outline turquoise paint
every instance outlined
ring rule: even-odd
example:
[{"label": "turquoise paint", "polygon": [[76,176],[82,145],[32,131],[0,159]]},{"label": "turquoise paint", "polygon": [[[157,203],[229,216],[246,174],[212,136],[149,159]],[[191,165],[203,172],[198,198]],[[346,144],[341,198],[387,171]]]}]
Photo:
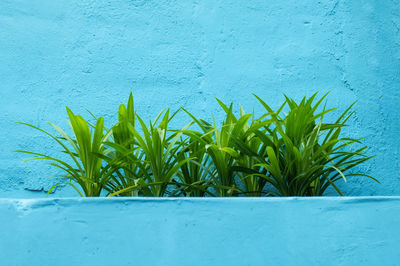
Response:
[{"label": "turquoise paint", "polygon": [[[400,129],[398,104],[400,97],[400,1],[264,1],[210,1],[125,0],[105,1],[1,0],[0,5],[0,144],[0,197],[44,197],[44,192],[57,180],[48,177],[57,173],[42,163],[22,163],[23,156],[8,152],[17,149],[28,149],[41,152],[59,150],[46,137],[13,122],[24,121],[48,129],[45,121],[51,121],[63,127],[67,126],[64,106],[68,105],[74,112],[85,114],[87,108],[97,115],[103,115],[110,126],[115,121],[118,104],[126,102],[130,90],[134,92],[137,107],[145,119],[153,118],[165,105],[175,110],[182,105],[197,115],[209,118],[212,112],[220,120],[222,112],[216,108],[214,97],[243,104],[247,110],[262,110],[250,93],[256,93],[276,108],[283,99],[283,92],[296,98],[311,94],[317,90],[324,92],[330,90],[329,105],[343,109],[357,99],[355,116],[348,131],[353,136],[368,136],[366,143],[370,145],[370,154],[378,154],[362,169],[383,181],[380,185],[364,179],[353,178],[342,188],[346,195],[400,195],[400,148],[399,135]],[[56,196],[77,196],[72,190],[66,188],[57,190]],[[186,122],[183,115],[174,122],[177,127]]]},{"label": "turquoise paint", "polygon": [[321,198],[239,198],[155,199],[31,199],[27,200],[0,199],[0,260],[2,265],[161,265],[300,265],[364,265],[398,265],[400,258],[398,243],[400,236],[400,197],[379,197],[335,198],[325,197]]}]

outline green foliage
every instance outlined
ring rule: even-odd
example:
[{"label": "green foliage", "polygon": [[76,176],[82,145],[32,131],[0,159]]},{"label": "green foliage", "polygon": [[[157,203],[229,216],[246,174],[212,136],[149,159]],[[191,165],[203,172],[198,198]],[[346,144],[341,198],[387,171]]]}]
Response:
[{"label": "green foliage", "polygon": [[211,192],[209,188],[212,187],[213,183],[209,176],[213,174],[212,169],[213,165],[209,155],[206,151],[205,146],[199,141],[194,138],[190,138],[182,140],[182,149],[178,150],[177,157],[179,161],[183,161],[189,159],[188,163],[182,164],[180,170],[177,174],[178,181],[173,182],[176,187],[172,195],[182,195],[188,197],[202,197],[207,195],[214,196],[216,195]]},{"label": "green foliage", "polygon": [[[143,169],[141,167],[141,160],[144,154],[141,149],[135,149],[135,140],[133,130],[135,128],[136,118],[136,113],[134,106],[133,96],[131,92],[127,105],[121,104],[118,111],[118,123],[112,127],[112,134],[114,142],[108,142],[107,144],[115,148],[110,148],[107,153],[107,156],[103,157],[107,162],[115,164],[114,165],[117,169],[107,185],[107,189],[110,195],[131,196],[138,196],[140,185],[142,182],[141,178]],[[133,153],[133,157],[137,159],[140,163],[133,163],[131,158],[128,157],[130,153]]]},{"label": "green foliage", "polygon": [[247,123],[251,116],[252,115],[242,115],[238,120],[234,115],[232,109],[232,103],[229,108],[220,101],[218,100],[219,103],[226,113],[226,116],[221,127],[217,126],[214,120],[212,125],[205,121],[197,119],[194,115],[186,111],[193,120],[200,128],[203,131],[186,130],[184,133],[192,139],[196,140],[205,150],[211,159],[214,167],[211,177],[215,184],[215,188],[218,196],[226,196],[237,195],[239,190],[235,181],[235,172],[236,160],[239,156],[238,152],[234,149],[232,138],[240,138],[245,132]]},{"label": "green foliage", "polygon": [[[266,182],[261,176],[243,174],[246,173],[257,173],[259,167],[255,165],[255,161],[252,156],[248,156],[245,154],[240,154],[237,149],[237,144],[243,141],[247,143],[249,148],[258,151],[261,143],[257,139],[253,138],[253,132],[269,123],[268,121],[254,121],[254,115],[245,113],[242,107],[240,110],[240,114],[237,118],[234,113],[232,103],[229,107],[217,99],[219,104],[225,113],[225,118],[220,127],[217,126],[214,120],[212,125],[205,121],[197,119],[194,115],[186,111],[193,120],[199,127],[201,131],[186,130],[184,133],[204,147],[212,162],[214,168],[210,175],[218,196],[229,196],[243,194],[250,196],[260,196]],[[242,184],[237,184],[236,175],[241,179]],[[239,187],[244,185],[244,190]],[[252,120],[251,124],[248,123],[251,118]]]},{"label": "green foliage", "polygon": [[[140,195],[147,196],[160,197],[166,194],[168,185],[170,184],[182,165],[186,164],[192,158],[185,158],[179,161],[177,154],[185,142],[178,142],[182,134],[180,131],[168,135],[168,124],[176,113],[170,116],[169,110],[160,112],[154,123],[150,122],[150,127],[147,127],[143,120],[137,114],[136,117],[140,123],[142,135],[131,124],[128,128],[132,139],[132,147],[125,147],[121,145],[108,143],[120,154],[124,154],[121,159],[128,160],[126,168],[137,169],[136,173],[141,173],[140,179],[136,180],[136,185],[140,190]],[[136,172],[130,170],[131,174]],[[157,125],[158,120],[160,120],[159,124]]]},{"label": "green foliage", "polygon": [[285,95],[285,101],[275,112],[267,103],[257,96],[258,100],[265,109],[265,113],[256,119],[254,113],[247,114],[241,106],[238,114],[233,111],[233,104],[227,105],[216,99],[226,115],[219,126],[213,118],[211,123],[197,117],[184,109],[192,121],[180,130],[171,129],[169,125],[177,113],[170,114],[169,110],[161,111],[154,121],[147,125],[135,111],[132,93],[126,106],[121,104],[118,111],[118,122],[109,130],[105,130],[103,117],[98,118],[95,125],[91,125],[80,116],[75,115],[67,108],[73,135],[69,136],[57,126],[50,124],[61,136],[57,137],[33,125],[25,124],[47,134],[63,148],[63,152],[69,156],[69,161],[33,152],[17,151],[37,156],[32,159],[44,159],[65,173],[66,183],[72,186],[83,196],[152,196],[156,197],[171,196],[201,197],[206,196],[322,196],[330,186],[342,195],[336,182],[352,176],[364,176],[378,181],[372,177],[358,171],[356,167],[373,157],[365,155],[367,147],[362,144],[362,139],[343,137],[342,131],[352,114],[352,105],[340,115],[334,123],[325,123],[324,116],[336,109],[327,109],[321,105],[326,95],[315,101],[317,94],[297,102]]},{"label": "green foliage", "polygon": [[57,137],[46,131],[29,124],[21,123],[40,131],[50,137],[55,141],[63,148],[62,152],[67,154],[71,160],[72,164],[61,159],[38,153],[26,151],[15,151],[37,156],[35,158],[27,160],[45,160],[50,161],[50,165],[59,168],[65,173],[63,176],[67,181],[55,184],[49,191],[62,184],[67,184],[73,187],[82,196],[92,197],[93,196],[100,196],[102,190],[107,184],[114,170],[109,165],[103,166],[102,159],[96,154],[102,154],[104,151],[104,141],[110,136],[111,131],[104,133],[104,119],[100,117],[97,121],[94,129],[90,128],[88,122],[78,115],[75,115],[67,106],[67,111],[70,121],[70,125],[73,132],[73,137],[70,136],[57,126],[51,123],[49,123],[62,137]]},{"label": "green foliage", "polygon": [[259,160],[265,161],[257,165],[264,168],[268,171],[262,175],[276,190],[279,196],[321,196],[330,185],[342,196],[343,195],[339,188],[334,184],[342,178],[346,182],[346,177],[358,175],[365,176],[378,181],[367,175],[348,171],[371,158],[365,155],[366,146],[354,149],[352,144],[361,144],[361,139],[345,138],[340,136],[343,127],[354,112],[350,112],[351,106],[341,114],[335,123],[323,123],[324,115],[335,109],[324,110],[316,112],[326,95],[321,98],[317,103],[313,104],[316,93],[308,99],[303,98],[299,104],[286,96],[286,102],[289,107],[289,113],[282,118],[276,113],[261,99],[256,97],[269,113],[275,127],[268,130],[268,134],[256,134],[266,146],[267,156],[263,153],[257,155]]}]

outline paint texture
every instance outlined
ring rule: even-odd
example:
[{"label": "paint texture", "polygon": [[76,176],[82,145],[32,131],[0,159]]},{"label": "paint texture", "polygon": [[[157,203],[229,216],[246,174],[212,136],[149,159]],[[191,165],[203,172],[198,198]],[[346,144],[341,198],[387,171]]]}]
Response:
[{"label": "paint texture", "polygon": [[164,265],[328,265],[397,265],[400,258],[398,243],[400,236],[400,197],[352,198],[326,198],[301,198],[215,199],[211,198],[185,199],[35,199],[24,200],[0,199],[0,222],[1,226],[0,251],[0,259],[3,265]]},{"label": "paint texture", "polygon": [[[216,104],[215,96],[227,102],[241,103],[246,110],[260,112],[261,107],[250,93],[255,93],[276,108],[283,100],[283,93],[298,99],[315,91],[330,92],[327,106],[338,106],[340,112],[357,99],[356,112],[347,131],[353,137],[368,137],[369,153],[378,155],[361,169],[382,181],[381,185],[363,178],[351,178],[346,185],[339,184],[346,195],[400,195],[400,127],[399,118],[400,81],[400,1],[327,1],[267,1],[263,0],[251,1],[240,0],[224,1],[114,0],[76,0],[64,1],[42,0],[1,0],[0,7],[0,197],[44,197],[45,193],[58,179],[49,177],[58,173],[44,163],[36,162],[25,163],[21,160],[27,157],[9,152],[18,148],[50,153],[60,150],[48,138],[15,122],[24,121],[49,130],[46,120],[67,128],[65,105],[89,118],[88,109],[98,116],[104,116],[109,127],[116,120],[118,104],[126,102],[129,92],[133,91],[138,112],[147,120],[153,118],[164,107],[175,109],[184,106],[198,116],[209,118],[213,112],[218,121],[223,114]],[[55,196],[77,196],[69,187],[56,190]],[[173,124],[180,127],[189,120],[182,114]],[[167,248],[189,247],[200,243],[188,243],[183,242]],[[341,252],[341,243],[334,244],[336,252]],[[226,254],[228,260],[233,260],[238,254]],[[265,255],[254,251],[254,260]],[[222,235],[214,245],[218,247],[224,239]],[[71,222],[77,229],[87,225]],[[356,252],[360,247],[355,244],[351,248]],[[291,252],[290,240],[286,249]],[[241,250],[238,244],[232,250]],[[211,246],[208,252],[217,252]],[[370,244],[380,246],[379,241]],[[272,258],[277,252],[267,255]],[[292,230],[288,224],[286,230]]]}]

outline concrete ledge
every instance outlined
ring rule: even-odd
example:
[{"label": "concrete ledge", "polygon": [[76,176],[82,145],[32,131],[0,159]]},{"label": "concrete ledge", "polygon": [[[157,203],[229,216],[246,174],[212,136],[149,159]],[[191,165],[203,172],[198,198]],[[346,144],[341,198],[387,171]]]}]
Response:
[{"label": "concrete ledge", "polygon": [[316,198],[112,198],[18,199],[0,199],[0,260],[2,265],[398,265],[400,261],[400,197],[320,197]]}]

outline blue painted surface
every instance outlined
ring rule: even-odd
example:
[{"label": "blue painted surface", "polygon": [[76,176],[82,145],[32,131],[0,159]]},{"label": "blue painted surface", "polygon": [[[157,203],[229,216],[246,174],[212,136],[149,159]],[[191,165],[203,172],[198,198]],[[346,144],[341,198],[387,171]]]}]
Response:
[{"label": "blue painted surface", "polygon": [[[355,100],[357,112],[348,131],[353,136],[368,136],[366,143],[371,147],[369,153],[378,155],[362,169],[383,181],[380,185],[364,179],[353,178],[341,189],[348,195],[400,195],[400,125],[398,121],[400,92],[400,1],[310,1],[252,1],[242,0],[220,1],[114,0],[76,0],[64,1],[42,0],[1,0],[0,8],[0,197],[43,197],[46,190],[57,181],[48,177],[57,173],[42,163],[23,163],[22,156],[8,152],[20,148],[44,152],[58,149],[46,137],[13,122],[23,121],[46,128],[46,121],[51,121],[63,127],[67,126],[64,106],[68,105],[74,112],[84,114],[87,108],[97,115],[103,115],[110,126],[115,121],[118,104],[126,102],[129,92],[133,90],[139,113],[146,119],[153,118],[165,105],[175,109],[183,105],[197,115],[209,118],[212,111],[220,120],[222,113],[216,106],[214,97],[243,104],[247,110],[262,110],[250,93],[256,93],[275,107],[282,103],[284,93],[296,98],[311,94],[317,90],[324,92],[331,90],[329,105],[344,108]],[[56,196],[77,196],[72,190],[66,188],[57,190]],[[184,124],[184,119],[178,119],[173,123],[177,126]]]},{"label": "blue painted surface", "polygon": [[398,265],[400,254],[398,246],[400,235],[400,197],[381,197],[335,198],[325,197],[323,198],[274,198],[214,199],[210,198],[182,199],[34,199],[25,200],[0,199],[0,260],[3,265],[164,265],[320,265]]}]

